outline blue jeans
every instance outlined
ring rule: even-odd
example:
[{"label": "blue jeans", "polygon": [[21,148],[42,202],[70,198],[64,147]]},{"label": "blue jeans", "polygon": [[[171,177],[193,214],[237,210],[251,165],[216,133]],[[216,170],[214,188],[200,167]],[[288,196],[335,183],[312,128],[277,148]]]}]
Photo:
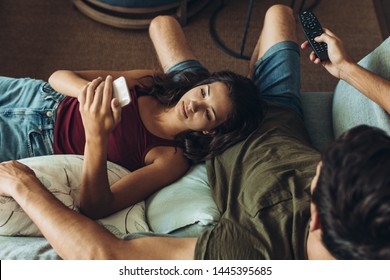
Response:
[{"label": "blue jeans", "polygon": [[49,84],[43,81],[25,78],[19,79],[0,77],[0,162],[8,160],[37,156],[53,154],[53,137],[56,111],[59,104],[64,96],[54,91]]},{"label": "blue jeans", "polygon": [[[273,46],[255,63],[254,74],[252,79],[261,92],[263,99],[270,103],[291,109],[301,116],[303,116],[302,112],[300,96],[300,54],[299,47],[296,43],[288,41],[278,43]],[[177,71],[179,76],[183,72],[191,70],[192,71],[207,71],[197,60],[188,60],[179,63],[171,67],[167,72]]]},{"label": "blue jeans", "polygon": [[260,90],[263,98],[266,101],[282,107],[286,107],[294,111],[302,118],[303,117],[300,93],[300,52],[299,47],[296,43],[289,41],[285,41],[276,44],[269,48],[263,56],[255,64],[254,74],[252,79]]}]

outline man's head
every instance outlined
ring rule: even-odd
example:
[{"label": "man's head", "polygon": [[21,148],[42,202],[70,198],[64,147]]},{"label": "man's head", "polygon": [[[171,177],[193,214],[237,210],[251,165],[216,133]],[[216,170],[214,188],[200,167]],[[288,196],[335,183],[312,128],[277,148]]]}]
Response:
[{"label": "man's head", "polygon": [[311,232],[316,228],[320,229],[321,239],[327,251],[337,259],[390,259],[390,137],[380,130],[366,126],[359,126],[346,132],[332,145],[326,150],[322,157],[322,161],[319,167],[319,174],[317,182],[312,188],[312,219],[314,211],[314,221],[311,225]]}]

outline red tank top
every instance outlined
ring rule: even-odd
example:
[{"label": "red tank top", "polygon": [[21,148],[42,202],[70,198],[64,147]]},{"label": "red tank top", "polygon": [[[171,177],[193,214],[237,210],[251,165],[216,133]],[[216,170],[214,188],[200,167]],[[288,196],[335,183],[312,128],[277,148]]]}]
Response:
[{"label": "red tank top", "polygon": [[[138,105],[138,96],[143,93],[137,94],[138,89],[131,89],[130,92],[132,100],[130,104],[122,108],[122,112],[121,121],[109,136],[108,149],[108,160],[116,163],[132,171],[145,166],[144,160],[148,151],[154,147],[159,146],[177,146],[175,141],[171,140],[163,139],[152,134],[144,127],[140,117]],[[84,154],[85,138],[85,133],[79,108],[79,103],[77,99],[72,97],[67,97],[61,102],[57,112],[56,123],[54,131],[54,154]]]}]

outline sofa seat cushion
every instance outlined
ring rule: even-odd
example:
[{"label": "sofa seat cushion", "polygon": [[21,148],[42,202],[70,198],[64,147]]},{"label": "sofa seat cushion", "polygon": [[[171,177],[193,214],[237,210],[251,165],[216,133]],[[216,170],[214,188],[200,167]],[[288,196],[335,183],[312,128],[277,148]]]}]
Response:
[{"label": "sofa seat cushion", "polygon": [[305,92],[301,94],[302,107],[304,116],[305,125],[306,127],[314,147],[321,151],[334,140],[333,130],[332,123],[332,108],[333,92]]}]

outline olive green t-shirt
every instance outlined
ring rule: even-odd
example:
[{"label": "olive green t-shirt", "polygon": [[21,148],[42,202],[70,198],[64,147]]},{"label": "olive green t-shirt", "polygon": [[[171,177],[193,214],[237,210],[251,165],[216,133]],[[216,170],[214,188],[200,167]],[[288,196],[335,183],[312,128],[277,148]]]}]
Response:
[{"label": "olive green t-shirt", "polygon": [[309,221],[310,209],[310,183],[315,174],[315,170],[320,158],[319,153],[312,147],[302,120],[297,114],[288,109],[270,105],[263,123],[245,140],[232,147],[219,156],[207,162],[207,166],[210,185],[218,208],[221,213],[221,218],[215,227],[204,232],[199,238],[196,246],[194,259],[306,259],[306,249],[307,227]]}]

